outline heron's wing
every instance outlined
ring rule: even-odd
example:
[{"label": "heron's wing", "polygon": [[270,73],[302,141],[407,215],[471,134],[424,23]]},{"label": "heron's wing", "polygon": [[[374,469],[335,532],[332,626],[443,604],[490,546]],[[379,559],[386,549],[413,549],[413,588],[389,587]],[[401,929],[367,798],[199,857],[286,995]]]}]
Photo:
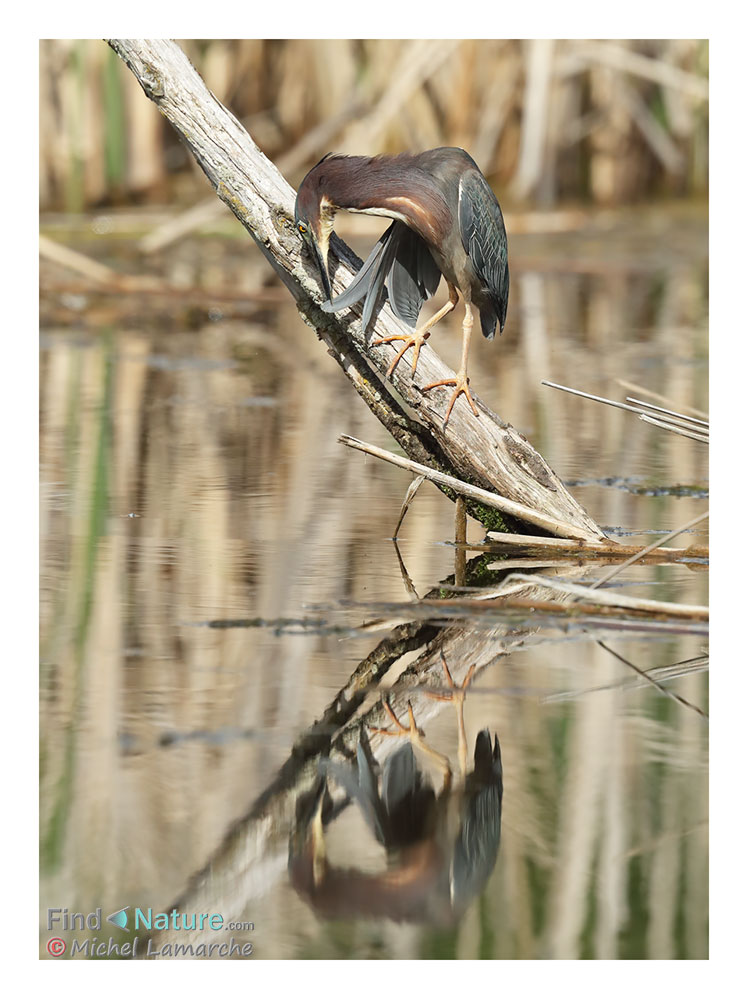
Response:
[{"label": "heron's wing", "polygon": [[402,223],[398,223],[401,230],[397,233],[397,244],[395,256],[386,283],[390,304],[396,316],[411,327],[416,327],[419,314],[424,302],[436,292],[441,278],[441,273],[425,242],[418,234]]},{"label": "heron's wing", "polygon": [[402,237],[402,230],[408,230],[402,223],[395,221],[386,231],[383,237],[383,246],[380,257],[373,271],[366,297],[362,317],[362,329],[366,331],[375,308],[385,287],[385,283],[395,260]]},{"label": "heron's wing", "polygon": [[492,746],[489,730],[485,729],[477,736],[474,756],[475,768],[466,781],[460,831],[456,840],[452,861],[452,889],[455,908],[459,912],[482,888],[494,867],[500,843],[503,787],[500,749],[497,735]]},{"label": "heron's wing", "polygon": [[348,763],[341,763],[325,757],[318,762],[318,772],[324,776],[335,780],[344,790],[351,799],[359,800],[361,793],[357,770]]},{"label": "heron's wing", "polygon": [[360,743],[357,752],[358,769],[346,763],[341,763],[325,758],[318,765],[319,772],[334,779],[344,790],[350,799],[357,803],[367,824],[380,842],[385,842],[387,823],[386,814],[378,794],[376,777],[371,769],[371,765]]},{"label": "heron's wing", "polygon": [[321,307],[326,312],[336,312],[355,304],[365,297],[362,319],[363,329],[367,328],[385,286],[395,315],[410,326],[415,328],[422,304],[436,292],[441,274],[424,241],[404,223],[395,220],[379,239],[369,256],[349,286],[341,295]]},{"label": "heron's wing", "polygon": [[382,778],[382,800],[387,819],[388,838],[385,845],[391,848],[402,847],[422,840],[431,827],[435,802],[435,791],[425,780],[419,769],[410,743],[406,743],[389,756],[385,762]]},{"label": "heron's wing", "polygon": [[408,796],[419,790],[422,781],[411,745],[406,743],[390,755],[386,760],[382,780],[382,799],[387,812],[392,813],[403,800]]},{"label": "heron's wing", "polygon": [[398,223],[393,223],[382,235],[357,274],[343,293],[329,302],[323,303],[321,307],[323,311],[330,313],[340,311],[353,305],[360,301],[367,293],[382,261],[382,258],[393,235],[393,231]]},{"label": "heron's wing", "polygon": [[363,330],[367,329],[375,308],[384,289],[386,279],[395,258],[398,249],[401,229],[408,229],[402,223],[395,221],[382,235],[367,259],[347,289],[335,299],[322,305],[323,312],[336,312],[349,307],[365,297],[362,319]]},{"label": "heron's wing", "polygon": [[[462,244],[477,274],[485,286],[494,307],[501,329],[505,323],[509,291],[508,246],[503,217],[497,199],[482,174],[475,169],[465,173],[460,180],[458,214]],[[491,326],[481,316],[484,335],[489,335],[486,328]]]}]

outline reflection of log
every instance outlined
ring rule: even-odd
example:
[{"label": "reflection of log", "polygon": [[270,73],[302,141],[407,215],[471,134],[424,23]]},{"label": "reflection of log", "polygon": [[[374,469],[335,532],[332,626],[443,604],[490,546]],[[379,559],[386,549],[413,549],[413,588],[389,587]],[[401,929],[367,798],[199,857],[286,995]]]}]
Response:
[{"label": "reflection of log", "polygon": [[[477,631],[458,625],[440,629],[429,622],[418,621],[395,628],[362,662],[319,721],[298,739],[276,778],[224,838],[223,843],[201,871],[193,877],[183,893],[163,911],[200,912],[221,912],[226,920],[252,919],[252,900],[266,893],[287,874],[289,837],[294,827],[297,801],[316,783],[319,760],[324,756],[342,762],[356,752],[361,726],[387,727],[390,721],[379,698],[369,709],[359,714],[364,698],[404,654],[422,648],[422,653],[401,675],[391,689],[388,697],[398,717],[407,717],[407,702],[412,702],[418,724],[425,727],[440,712],[451,707],[425,695],[425,689],[443,689],[445,680],[441,658],[443,652],[455,683],[460,685],[474,663],[477,675],[513,649],[522,647],[537,628],[534,622],[525,627],[501,624]],[[165,942],[196,943],[201,934],[182,930],[176,936],[166,931],[153,934],[153,949],[159,949]],[[372,734],[370,741],[375,755],[381,759],[396,748],[399,741]],[[513,593],[531,600],[548,599],[551,591],[529,583]],[[475,733],[468,733],[468,741],[471,745]]]},{"label": "reflection of log", "polygon": [[[372,411],[379,418],[411,459],[443,470],[569,525],[570,535],[592,539],[602,537],[602,532],[571,496],[555,474],[521,434],[477,401],[482,416],[477,420],[466,405],[457,405],[446,428],[442,426],[447,392],[423,393],[423,385],[449,377],[451,373],[428,345],[423,348],[415,377],[407,364],[399,364],[392,379],[399,394],[426,425],[426,429],[410,418],[393,396],[382,376],[393,356],[393,345],[371,346],[361,328],[357,307],[338,318],[320,311],[320,288],[312,265],[301,257],[301,242],[295,230],[293,216],[294,193],[272,163],[266,159],[236,119],[213,97],[176,43],[162,40],[109,40],[112,47],[123,58],[150,97],[188,145],[221,198],[245,226],[295,298],[302,317],[318,333]],[[337,294],[361,264],[340,240],[334,240],[330,263],[340,260],[333,283]],[[376,334],[386,336],[403,331],[388,307],[378,317]],[[495,513],[472,509],[487,527]]]},{"label": "reflection of log", "polygon": [[[226,920],[253,919],[252,901],[270,891],[286,874],[289,852],[289,837],[294,827],[297,801],[316,783],[319,759],[325,755],[340,762],[345,761],[357,745],[361,723],[386,726],[389,720],[379,702],[360,719],[350,719],[334,736],[320,739],[322,724],[318,722],[300,739],[276,779],[257,800],[248,813],[227,834],[221,846],[202,871],[195,875],[181,896],[163,910],[169,912],[221,912]],[[412,699],[419,724],[424,724],[445,708],[444,704],[418,694],[416,687],[429,677],[431,685],[442,687],[444,682],[439,649],[444,651],[456,683],[463,681],[471,662],[478,663],[476,672],[483,670],[502,653],[504,627],[472,634],[458,627],[443,633],[399,679],[392,692],[392,703],[398,714],[404,712],[407,700]],[[195,931],[165,931],[154,932],[151,938],[153,954],[166,943],[195,944],[206,936]],[[396,748],[398,741],[375,735],[371,740],[375,755],[382,756]],[[325,715],[342,719],[346,715],[339,696]],[[421,626],[423,638],[437,629]],[[143,956],[146,941],[140,940],[139,956]],[[513,646],[519,641],[516,633],[508,641]]]},{"label": "reflection of log", "polygon": [[[359,665],[320,719],[297,739],[284,766],[244,816],[228,832],[218,850],[167,911],[222,912],[226,920],[252,919],[252,902],[286,877],[290,836],[293,831],[299,797],[312,789],[317,779],[319,760],[325,756],[341,762],[355,754],[362,725],[387,728],[390,722],[379,697],[367,710],[363,700],[375,690],[386,673],[407,653],[423,649],[419,657],[400,675],[387,696],[397,716],[406,719],[408,701],[412,703],[417,723],[428,731],[429,722],[448,706],[427,696],[425,691],[444,688],[445,680],[441,659],[443,652],[456,685],[462,683],[473,663],[479,675],[503,656],[540,639],[539,629],[553,628],[553,620],[566,636],[574,623],[590,638],[600,637],[628,624],[637,633],[651,631],[705,634],[705,610],[663,604],[638,610],[607,606],[611,601],[623,606],[632,600],[625,594],[584,591],[584,596],[598,604],[573,608],[575,613],[564,615],[556,587],[571,588],[566,570],[561,583],[545,577],[509,579],[502,617],[500,600],[438,600],[438,588],[417,603],[392,607],[393,616],[409,614],[414,619],[393,629]],[[196,943],[200,934],[181,931],[176,937],[167,931],[154,934],[153,947],[157,949],[165,942]],[[397,747],[400,741],[373,734],[369,741],[379,760]],[[475,734],[468,732],[469,745]]]}]

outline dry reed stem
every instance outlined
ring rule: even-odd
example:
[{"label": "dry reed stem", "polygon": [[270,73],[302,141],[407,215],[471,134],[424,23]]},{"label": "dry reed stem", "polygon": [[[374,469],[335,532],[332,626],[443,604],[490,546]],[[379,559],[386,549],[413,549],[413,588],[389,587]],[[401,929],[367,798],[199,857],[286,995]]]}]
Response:
[{"label": "dry reed stem", "polygon": [[524,110],[518,163],[513,183],[514,195],[520,199],[526,197],[539,184],[545,160],[545,142],[548,125],[548,112],[554,72],[554,41],[550,39],[535,39],[524,42],[527,53],[527,69],[525,83]]},{"label": "dry reed stem", "polygon": [[702,434],[687,430],[682,427],[670,422],[653,417],[647,414],[640,414],[639,419],[642,421],[667,431],[709,445],[709,438],[708,434]]},{"label": "dry reed stem", "polygon": [[535,524],[563,537],[578,537],[583,540],[587,535],[575,535],[571,525],[555,520],[527,507],[478,487],[473,486],[452,476],[343,434],[338,441],[344,445],[382,459],[397,466],[423,476],[431,481],[523,521]]},{"label": "dry reed stem", "polygon": [[662,538],[641,550],[619,565],[615,566],[592,584],[592,588],[598,587],[612,578],[624,569],[633,564],[646,555],[655,550],[663,544],[673,539],[704,520],[710,515],[708,510],[697,516],[681,527],[666,535]]},{"label": "dry reed stem", "polygon": [[597,644],[635,672],[644,680],[664,695],[672,699],[683,706],[697,713],[703,718],[708,721],[709,716],[704,710],[666,687],[654,677],[650,675],[647,671],[643,670],[599,640]]},{"label": "dry reed stem", "polygon": [[[616,564],[618,560],[610,554],[597,554],[593,552],[574,554],[560,555],[553,557],[550,553],[545,556],[533,553],[524,558],[520,557],[504,557],[488,563],[488,568],[495,570],[524,569],[555,569],[587,567],[604,567]],[[683,560],[676,558],[663,558],[656,555],[644,556],[643,563],[649,565],[680,564]],[[467,546],[468,550],[483,550],[476,547]],[[706,569],[706,565],[698,567]],[[688,563],[690,569],[692,564]]]},{"label": "dry reed stem", "polygon": [[[583,687],[561,691],[543,696],[540,700],[542,704],[568,701],[573,701],[580,697],[599,692],[614,690],[622,690],[645,685],[646,681],[635,676],[600,685]],[[680,661],[676,663],[655,666],[646,671],[648,676],[663,681],[671,680],[705,672],[709,667],[709,657],[705,655]],[[488,688],[481,686],[481,692],[485,692]]]},{"label": "dry reed stem", "polygon": [[674,413],[672,418],[664,417],[657,419],[644,412],[640,406],[620,402],[548,381],[543,379],[540,384],[583,398],[637,414],[641,420],[661,428],[704,443],[709,443],[708,426],[705,433],[696,433],[693,429],[685,430],[685,426],[693,428],[693,419],[685,414]]},{"label": "dry reed stem", "polygon": [[427,478],[422,474],[415,477],[409,485],[402,505],[400,513],[393,536],[393,541],[397,539],[399,531],[408,510],[416,494],[420,487]]},{"label": "dry reed stem", "polygon": [[659,425],[667,427],[671,429],[682,429],[708,440],[709,434],[709,427],[707,423],[705,428],[696,424],[693,418],[685,414],[676,414],[670,415],[653,412],[645,412],[640,412],[640,419],[647,419]]},{"label": "dry reed stem", "polygon": [[678,412],[655,405],[633,397],[627,397],[626,401],[632,404],[638,405],[644,408],[666,415],[676,417],[680,420],[687,421],[692,424],[699,424],[709,429],[709,421],[695,417],[691,417],[686,414]]},{"label": "dry reed stem", "polygon": [[[618,166],[607,164],[616,175],[598,200],[619,201],[659,191],[663,160],[666,178],[678,178],[678,189],[705,190],[707,179],[707,117],[706,42],[557,40],[544,77],[537,72],[537,42],[480,40],[396,42],[391,40],[225,41],[216,39],[184,44],[190,58],[210,76],[209,87],[243,120],[250,120],[261,144],[277,157],[318,121],[330,121],[352,94],[379,105],[368,133],[363,125],[357,133],[361,142],[379,143],[380,149],[457,144],[469,149],[485,171],[509,187],[534,176],[529,194],[545,203],[587,195],[590,164],[599,156],[595,133],[627,137]],[[88,206],[128,196],[163,197],[171,183],[170,158],[180,161],[152,108],[142,105],[131,80],[114,72],[96,51],[99,41],[50,40],[40,46],[41,113],[41,203],[45,208],[80,200]],[[601,74],[614,83],[588,111],[586,96]],[[662,88],[664,127],[650,108],[656,85]],[[112,141],[112,122],[120,113],[124,118],[123,141]],[[109,177],[104,151],[113,144],[114,173]],[[445,59],[439,47],[454,46],[454,56]],[[634,95],[628,102],[620,96],[621,84]]]},{"label": "dry reed stem", "polygon": [[638,91],[624,81],[619,81],[618,86],[619,97],[626,109],[655,156],[666,170],[675,175],[681,174],[685,167],[684,158],[674,141],[656,118]]},{"label": "dry reed stem", "polygon": [[618,44],[607,42],[589,42],[582,44],[577,43],[573,49],[573,54],[577,59],[589,62],[595,61],[631,74],[684,92],[699,100],[707,101],[709,92],[708,82],[701,78],[661,60],[634,52]]},{"label": "dry reed stem", "polygon": [[[646,388],[638,384],[620,378],[615,381],[623,388],[627,390],[636,392],[642,395],[646,395],[652,398],[657,399],[662,403],[672,405],[672,400],[667,397]],[[694,407],[685,405],[682,408],[692,413],[706,421],[708,420],[708,414]]]},{"label": "dry reed stem", "polygon": [[466,585],[466,576],[467,558],[465,546],[467,539],[467,522],[465,501],[462,496],[458,496],[455,505],[455,568],[454,577],[456,586],[460,587]]},{"label": "dry reed stem", "polygon": [[[697,620],[708,620],[710,608],[699,605],[687,605],[634,597],[606,590],[602,591],[595,590],[602,582],[621,571],[627,563],[620,566],[615,566],[612,572],[589,586],[578,585],[562,579],[556,579],[536,574],[512,573],[504,579],[504,584],[533,582],[538,585],[584,599],[590,604],[622,608],[630,610],[664,614],[669,616]],[[498,596],[502,594],[503,586],[498,590]]]},{"label": "dry reed stem", "polygon": [[449,58],[460,43],[458,39],[425,40],[419,39],[407,43],[385,89],[373,107],[349,131],[343,138],[343,149],[353,149],[357,153],[374,153],[381,148],[382,139],[390,123],[401,111],[404,105],[412,96],[442,65]]},{"label": "dry reed stem", "polygon": [[643,551],[643,546],[619,545],[591,542],[580,542],[567,539],[505,534],[497,532],[488,532],[487,536],[492,544],[471,546],[478,551],[492,550],[493,546],[528,549],[537,556],[545,551],[559,552],[568,552],[569,557],[583,556],[597,560],[603,558],[619,560],[635,555],[641,558],[651,555],[664,561],[677,561],[689,556],[693,558],[709,558],[709,549],[705,546],[690,546],[686,548],[668,548],[659,546],[647,552]]},{"label": "dry reed stem", "polygon": [[43,235],[39,235],[39,252],[41,256],[52,262],[82,275],[88,279],[100,284],[117,284],[123,282],[123,277],[111,268],[81,253],[50,239]]},{"label": "dry reed stem", "polygon": [[615,549],[604,542],[585,542],[556,537],[542,538],[530,535],[506,534],[498,532],[488,532],[487,537],[499,544],[511,546],[517,546],[535,548],[558,548],[566,550],[574,550],[589,549],[604,551],[613,550],[618,551],[617,546]]},{"label": "dry reed stem", "polygon": [[[567,638],[576,630],[589,640],[596,640],[599,634],[657,635],[706,636],[708,628],[708,609],[699,607],[686,608],[687,613],[680,613],[681,605],[651,601],[652,606],[630,607],[599,600],[587,602],[580,600],[573,604],[557,600],[543,599],[534,594],[548,589],[545,575],[512,573],[510,589],[515,593],[509,597],[501,588],[487,598],[482,594],[463,597],[432,599],[426,596],[417,603],[345,604],[350,608],[377,615],[356,630],[362,633],[387,631],[408,621],[419,620],[477,635],[500,628],[508,629],[513,638],[512,647],[527,648],[531,644],[557,643],[558,638],[549,634],[539,635],[540,629],[555,629]],[[531,597],[516,596],[517,593],[528,592],[528,579],[538,582]],[[567,596],[583,596],[585,588],[574,594],[561,583],[557,588]]]},{"label": "dry reed stem", "polygon": [[411,600],[418,602],[420,598],[410,575],[408,571],[401,553],[396,539],[392,539],[402,579],[406,592]]}]

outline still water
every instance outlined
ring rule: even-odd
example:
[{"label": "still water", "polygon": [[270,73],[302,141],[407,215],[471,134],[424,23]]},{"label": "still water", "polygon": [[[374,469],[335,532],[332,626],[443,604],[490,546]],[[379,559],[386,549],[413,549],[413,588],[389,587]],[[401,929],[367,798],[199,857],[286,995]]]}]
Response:
[{"label": "still water", "polygon": [[[172,944],[233,942],[253,958],[702,958],[707,955],[708,725],[701,713],[662,695],[608,649],[645,670],[688,664],[657,674],[670,691],[708,712],[704,634],[608,635],[605,648],[580,632],[539,631],[506,649],[506,629],[467,623],[449,632],[450,665],[459,685],[474,658],[481,661],[463,702],[468,782],[454,705],[408,692],[431,755],[401,739],[378,738],[397,765],[423,772],[403,828],[389,815],[378,823],[356,795],[355,741],[347,767],[310,760],[301,779],[289,754],[389,630],[361,629],[388,606],[412,602],[399,560],[420,597],[454,573],[454,507],[428,483],[421,488],[399,532],[398,553],[391,539],[410,475],[340,446],[342,433],[391,449],[392,445],[246,240],[217,236],[186,241],[146,265],[185,289],[184,299],[104,295],[50,268],[42,271],[41,426],[41,953],[46,957],[48,908],[103,913],[101,928],[58,931],[72,957],[73,939],[140,943],[167,958]],[[673,217],[642,213],[623,225],[600,216],[581,233],[513,237],[509,319],[502,339],[473,343],[472,388],[531,440],[597,522],[626,543],[642,544],[687,522],[708,506],[706,447],[647,425],[635,416],[543,388],[542,378],[623,400],[620,378],[667,398],[670,408],[707,410],[706,227],[700,214]],[[707,574],[701,565],[632,566],[614,581],[634,595],[700,606],[707,603]],[[79,249],[134,271],[131,240],[94,238],[95,223],[75,233]],[[160,927],[153,914],[172,912],[221,914],[221,928]],[[439,325],[431,342],[451,365],[460,360],[459,318]],[[385,689],[422,650],[413,648],[383,678]],[[106,922],[106,915],[129,906],[126,931]],[[672,544],[706,544],[703,524]],[[480,527],[469,523],[468,541],[481,541]],[[382,695],[369,688],[363,711]],[[428,643],[447,640],[435,627]]]}]

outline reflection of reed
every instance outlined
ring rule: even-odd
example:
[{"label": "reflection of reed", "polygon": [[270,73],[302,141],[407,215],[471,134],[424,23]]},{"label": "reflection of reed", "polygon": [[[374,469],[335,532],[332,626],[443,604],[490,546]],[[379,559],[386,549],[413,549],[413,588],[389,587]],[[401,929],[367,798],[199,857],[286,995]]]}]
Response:
[{"label": "reflection of reed", "polygon": [[[264,151],[274,159],[296,145],[310,129],[340,114],[354,100],[362,109],[357,122],[341,122],[337,136],[320,137],[321,146],[309,150],[307,165],[329,148],[362,154],[451,145],[467,147],[490,178],[516,195],[547,206],[564,197],[590,196],[596,203],[619,203],[660,191],[704,193],[707,167],[707,42],[691,40],[619,41],[380,40],[206,40],[180,42],[214,94],[246,123]],[[101,41],[45,40],[40,49],[42,207],[76,209],[105,201],[162,197],[175,172],[189,176],[190,166],[155,109],[144,103],[136,83]]]},{"label": "reflection of reed", "polygon": [[[110,340],[50,333],[41,366],[42,780],[43,898],[79,907],[169,904],[271,778],[297,736],[319,715],[374,640],[212,629],[194,626],[210,618],[298,615],[308,605],[403,600],[399,570],[388,543],[406,487],[400,472],[352,457],[335,442],[342,432],[388,444],[285,305],[270,326],[219,322],[193,333],[120,329]],[[476,956],[482,937],[495,956],[703,956],[706,948],[706,738],[703,720],[644,687],[618,686],[630,673],[603,651],[577,641],[516,650],[489,667],[482,680],[502,693],[481,693],[481,680],[465,706],[469,739],[484,726],[501,733],[506,783],[502,853],[479,906],[466,917],[480,927],[474,937],[457,930],[451,944],[463,956]],[[586,422],[574,402],[536,385],[542,375],[572,385],[594,364],[603,394],[624,373],[682,405],[705,407],[700,269],[680,265],[667,273],[656,295],[642,275],[538,275],[521,288],[522,305],[500,351],[481,354],[481,378],[561,474],[656,474],[659,481],[693,483],[706,477],[703,449],[607,410]],[[284,839],[256,875],[253,913],[266,955],[370,953],[375,942],[368,928],[323,929],[277,885],[288,859]],[[453,534],[453,510],[425,483],[400,531],[404,560],[420,594],[451,570],[452,552],[432,544]],[[597,521],[632,529],[676,527],[703,507],[689,498],[640,496],[592,485],[579,491]],[[644,587],[643,596],[692,604],[704,603],[706,579],[680,566],[627,569],[624,579]],[[649,645],[616,640],[615,649],[646,669],[700,654],[700,643],[677,637]],[[516,335],[531,309],[541,309],[547,332],[524,363]],[[421,929],[394,942],[392,952],[410,956],[428,953],[434,938]],[[693,673],[674,682],[686,700],[704,704],[704,677]],[[429,736],[452,746],[454,721],[423,713]],[[610,686],[568,702],[543,703],[541,694]],[[213,739],[163,739],[170,733],[212,733]],[[273,842],[270,822],[257,833]]]}]

